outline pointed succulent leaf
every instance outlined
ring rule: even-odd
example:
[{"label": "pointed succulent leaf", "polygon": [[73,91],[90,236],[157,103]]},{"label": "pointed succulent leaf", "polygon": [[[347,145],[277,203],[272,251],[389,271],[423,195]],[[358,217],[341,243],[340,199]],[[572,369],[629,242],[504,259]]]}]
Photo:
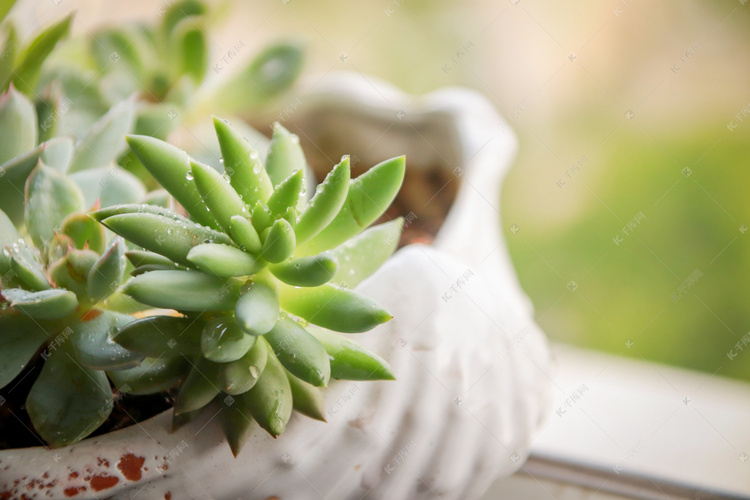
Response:
[{"label": "pointed succulent leaf", "polygon": [[294,251],[296,242],[293,229],[289,222],[284,219],[277,219],[271,227],[266,232],[263,246],[261,252],[261,256],[265,260],[271,263],[278,263],[282,262],[290,257]]},{"label": "pointed succulent leaf", "polygon": [[180,356],[162,356],[157,358],[148,357],[142,360],[139,365],[132,368],[108,371],[107,374],[114,385],[120,392],[136,395],[146,395],[165,391],[176,385],[189,371],[191,367],[187,358]]},{"label": "pointed succulent leaf", "polygon": [[29,94],[33,91],[38,80],[42,64],[52,51],[59,40],[67,36],[72,19],[72,14],[62,20],[46,28],[18,55],[12,79],[14,85],[22,92]]},{"label": "pointed succulent leaf", "polygon": [[35,429],[50,446],[55,447],[66,446],[82,439],[99,427],[108,418],[113,406],[112,392],[104,372],[85,368],[78,364],[69,351],[70,347],[64,343],[50,353],[45,362],[41,372],[31,389],[26,400],[26,408]]},{"label": "pointed succulent leaf", "polygon": [[48,334],[43,325],[29,320],[25,315],[5,315],[0,316],[0,329],[3,333],[0,337],[0,388],[4,387],[20,374],[42,345],[47,338]]},{"label": "pointed succulent leaf", "polygon": [[224,168],[230,179],[231,184],[247,206],[253,206],[257,201],[264,202],[268,200],[273,190],[273,186],[263,165],[258,154],[243,137],[238,131],[233,128],[226,122],[214,116],[213,120],[223,159]]},{"label": "pointed succulent leaf", "polygon": [[[5,24],[7,33],[1,45],[3,49],[0,53],[0,88],[6,88],[12,74],[13,66],[17,54],[18,38],[18,34],[16,29],[11,21]],[[4,0],[0,5],[0,9],[5,10],[0,19],[4,19],[7,12],[15,2],[15,0]]]},{"label": "pointed succulent leaf", "polygon": [[48,246],[47,253],[47,262],[51,262],[53,263],[65,257],[71,248],[76,248],[76,245],[72,238],[64,234],[56,232],[53,237]]},{"label": "pointed succulent leaf", "polygon": [[322,344],[294,320],[286,316],[282,316],[264,337],[271,347],[276,357],[290,373],[308,383],[318,387],[325,387],[330,379],[330,365],[328,355]]},{"label": "pointed succulent leaf", "polygon": [[112,335],[113,341],[131,351],[147,356],[157,358],[175,356],[201,356],[200,340],[204,324],[191,319],[168,316],[152,316],[133,321],[122,327]]},{"label": "pointed succulent leaf", "polygon": [[192,248],[188,254],[187,260],[200,270],[223,278],[251,275],[256,273],[262,269],[265,265],[261,260],[254,257],[233,246],[228,245],[207,243]]},{"label": "pointed succulent leaf", "polygon": [[[124,72],[130,73],[135,78],[142,78],[144,70],[141,52],[146,50],[137,34],[121,28],[108,28],[97,32],[93,37],[90,45],[91,53],[101,70],[105,71],[113,67],[113,63],[118,66],[122,65],[126,68]],[[117,55],[115,59],[112,54]]]},{"label": "pointed succulent leaf", "polygon": [[238,284],[232,281],[219,278],[199,271],[167,270],[150,272],[131,278],[124,286],[123,291],[138,301],[155,307],[197,312],[216,311],[227,311],[235,307],[238,294]]},{"label": "pointed succulent leaf", "polygon": [[125,138],[138,159],[161,185],[174,197],[197,222],[203,225],[218,229],[219,227],[214,217],[206,209],[190,172],[190,161],[187,153],[161,140],[149,137],[136,135],[130,135]]},{"label": "pointed succulent leaf", "polygon": [[230,395],[238,395],[246,392],[253,387],[263,372],[266,366],[269,349],[268,343],[258,340],[248,352],[241,358],[233,362],[222,363],[217,376],[218,383],[222,391]]},{"label": "pointed succulent leaf", "polygon": [[348,333],[357,333],[367,331],[392,319],[391,315],[387,312],[374,300],[360,293],[328,284],[317,287],[303,288],[297,288],[282,284],[280,288],[280,303],[285,310],[314,324],[336,331]]},{"label": "pointed succulent leaf", "polygon": [[175,268],[177,264],[165,257],[156,253],[140,250],[129,250],[125,252],[125,256],[132,265],[136,267],[147,265],[157,265]]},{"label": "pointed succulent leaf", "polygon": [[273,185],[280,184],[297,170],[305,171],[306,163],[305,158],[297,136],[291,133],[279,123],[275,123],[269,151],[266,161],[266,169]]},{"label": "pointed succulent leaf", "polygon": [[119,204],[103,208],[89,212],[89,216],[100,222],[110,216],[137,213],[144,213],[163,216],[183,223],[192,222],[188,219],[169,209],[159,205],[145,203],[141,204]]},{"label": "pointed succulent leaf", "polygon": [[163,13],[162,28],[165,34],[170,34],[177,26],[184,19],[195,16],[199,16],[206,13],[206,6],[202,1],[196,0],[180,0],[171,4]]},{"label": "pointed succulent leaf", "polygon": [[313,197],[304,208],[302,213],[299,217],[295,229],[296,236],[299,243],[305,242],[317,234],[329,224],[339,212],[346,199],[350,181],[350,161],[349,156],[345,156],[340,163],[335,166],[316,190]]},{"label": "pointed succulent leaf", "polygon": [[266,229],[271,227],[275,220],[269,208],[262,201],[258,201],[253,208],[251,216],[251,222],[258,233],[258,234],[262,234]]},{"label": "pointed succulent leaf", "polygon": [[135,101],[133,97],[116,104],[103,116],[98,120],[83,138],[76,144],[75,149],[69,170],[70,173],[104,166],[117,159],[126,147],[124,136],[133,130],[135,115]]},{"label": "pointed succulent leaf", "polygon": [[76,296],[73,292],[63,289],[53,289],[31,292],[18,288],[12,289],[4,289],[1,294],[9,300],[12,308],[22,312],[32,318],[39,319],[51,320],[64,318],[74,312],[78,306],[78,302]]},{"label": "pointed succulent leaf", "polygon": [[303,180],[304,170],[297,170],[278,185],[269,199],[267,204],[274,217],[281,217],[288,209],[296,206],[300,197],[303,184]]},{"label": "pointed succulent leaf", "polygon": [[247,210],[243,201],[231,185],[217,171],[210,167],[191,161],[191,169],[195,184],[204,201],[207,208],[210,209],[213,216],[224,230],[228,232],[230,225],[230,220],[232,216],[247,213]]},{"label": "pointed succulent leaf", "polygon": [[201,408],[211,402],[211,400],[221,392],[215,381],[220,365],[212,362],[204,358],[200,358],[194,365],[181,386],[176,400],[174,410],[175,414],[180,414],[193,411]]},{"label": "pointed succulent leaf", "polygon": [[245,251],[254,254],[258,254],[262,248],[262,244],[260,237],[250,221],[246,218],[239,215],[235,215],[230,220],[230,224],[229,233],[234,241]]},{"label": "pointed succulent leaf", "polygon": [[134,204],[140,202],[146,194],[146,189],[142,182],[133,174],[113,164],[109,165],[80,171],[70,174],[70,178],[76,183],[84,194],[85,206],[92,206],[98,200],[101,207],[107,207],[124,204]]},{"label": "pointed succulent leaf", "polygon": [[121,238],[115,238],[107,250],[93,266],[90,270],[87,278],[88,288],[88,294],[91,299],[98,301],[107,297],[116,291],[122,281],[126,264],[124,257],[125,243]]},{"label": "pointed succulent leaf", "polygon": [[37,143],[37,120],[36,109],[30,100],[24,95],[12,87],[0,97],[0,136],[4,138],[0,143],[0,163],[4,163],[34,148]]},{"label": "pointed succulent leaf", "polygon": [[83,299],[88,297],[87,282],[90,270],[99,258],[98,254],[90,250],[78,250],[73,248],[69,248],[64,258],[52,264],[50,268],[50,277],[57,287],[62,287],[72,291],[79,297]]},{"label": "pointed succulent leaf", "polygon": [[354,288],[363,280],[373,274],[393,253],[397,249],[403,225],[403,218],[400,217],[392,221],[369,228],[358,235],[330,251],[337,259],[340,265],[331,283],[339,285],[345,288]]},{"label": "pointed succulent leaf", "polygon": [[[292,412],[292,399],[291,388],[285,370],[273,353],[269,352],[266,366],[256,384],[248,391],[241,396],[249,411],[258,424],[274,437],[280,435],[285,429]],[[258,342],[266,342],[261,338]]]},{"label": "pointed succulent leaf", "polygon": [[254,429],[253,420],[243,398],[227,398],[222,404],[220,416],[222,427],[233,455],[237,457],[245,443],[247,442]]},{"label": "pointed succulent leaf", "polygon": [[53,137],[46,141],[42,149],[40,158],[42,163],[62,172],[66,172],[68,170],[73,153],[74,148],[72,139],[68,137]]},{"label": "pointed succulent leaf", "polygon": [[335,379],[372,381],[373,380],[391,380],[395,379],[388,364],[385,360],[346,337],[313,325],[308,327],[308,331],[321,342],[330,357],[331,377]]},{"label": "pointed succulent leaf", "polygon": [[293,409],[298,412],[313,419],[325,422],[325,399],[322,390],[302,380],[287,372],[287,375],[292,393],[293,399]]},{"label": "pointed succulent leaf", "polygon": [[22,226],[24,215],[24,191],[26,182],[30,174],[38,164],[41,155],[46,146],[45,143],[0,165],[0,210],[4,211],[17,227]]},{"label": "pointed succulent leaf", "polygon": [[[135,366],[142,360],[144,356],[135,352],[127,350],[118,344],[112,341],[112,336],[121,328],[133,321],[132,316],[106,311],[95,311],[99,313],[92,319],[79,321],[69,327],[74,331],[71,335],[71,341],[75,349],[77,361],[85,368],[97,370],[112,370],[130,368]],[[86,316],[94,316],[90,314]]]},{"label": "pointed succulent leaf", "polygon": [[264,281],[258,280],[250,285],[249,289],[244,292],[237,301],[235,305],[235,315],[238,323],[247,334],[254,335],[264,335],[272,328],[279,318],[279,293],[277,288],[269,281]]},{"label": "pointed succulent leaf", "polygon": [[328,282],[336,275],[338,267],[337,259],[330,252],[326,252],[313,256],[297,258],[293,258],[281,263],[268,266],[271,273],[284,283],[294,286],[315,287],[322,285]]},{"label": "pointed succulent leaf", "polygon": [[47,245],[53,236],[55,229],[59,228],[65,217],[71,213],[83,210],[83,196],[76,184],[62,173],[50,167],[40,164],[32,172],[26,184],[26,190],[25,219],[28,232],[37,247],[41,248]]},{"label": "pointed succulent leaf", "polygon": [[66,235],[73,241],[75,248],[82,249],[86,246],[90,249],[98,253],[103,252],[106,244],[106,237],[104,227],[85,213],[77,212],[69,215],[61,222],[60,233]]},{"label": "pointed succulent leaf", "polygon": [[257,337],[246,334],[236,323],[232,317],[218,317],[208,322],[203,330],[201,338],[201,350],[205,358],[216,363],[225,363],[235,361],[245,356],[255,343]]},{"label": "pointed succulent leaf", "polygon": [[399,190],[403,180],[405,171],[405,157],[397,157],[385,161],[373,167],[365,173],[351,181],[345,203],[332,222],[304,245],[304,250],[310,254],[315,254],[337,246],[359,233],[381,216],[394,199]]},{"label": "pointed succulent leaf", "polygon": [[134,268],[134,269],[128,273],[132,277],[138,276],[149,272],[156,271],[165,271],[178,269],[182,270],[186,270],[188,268],[174,264],[146,264]]},{"label": "pointed succulent leaf", "polygon": [[45,275],[43,267],[39,259],[39,253],[37,249],[29,246],[25,240],[19,240],[6,248],[10,257],[10,267],[15,277],[25,288],[38,291],[49,289],[50,285]]},{"label": "pointed succulent leaf", "polygon": [[107,217],[101,221],[109,229],[135,244],[162,255],[180,264],[191,265],[187,257],[192,248],[207,242],[211,242],[231,244],[231,239],[224,234],[199,225],[189,221],[182,221],[159,215],[146,213],[131,213]]}]

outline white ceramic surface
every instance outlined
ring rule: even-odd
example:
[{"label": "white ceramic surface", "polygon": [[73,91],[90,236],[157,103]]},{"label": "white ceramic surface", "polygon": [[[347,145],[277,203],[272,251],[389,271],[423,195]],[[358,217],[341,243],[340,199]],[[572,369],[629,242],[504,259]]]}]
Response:
[{"label": "white ceramic surface", "polygon": [[196,421],[170,434],[171,411],[135,426],[59,450],[39,448],[0,451],[0,499],[35,493],[37,498],[248,499],[458,499],[477,498],[497,476],[512,474],[523,462],[529,442],[547,413],[549,352],[543,334],[533,322],[530,303],[520,289],[502,239],[499,200],[501,181],[517,148],[514,135],[483,96],[463,89],[445,89],[417,99],[360,74],[340,74],[303,82],[299,100],[279,117],[311,147],[347,145],[368,165],[397,154],[406,154],[413,169],[437,164],[450,170],[461,187],[452,209],[433,245],[410,245],[399,251],[358,289],[381,302],[396,319],[356,338],[389,361],[398,380],[389,382],[334,382],[327,394],[327,424],[294,415],[286,433],[274,440],[258,428],[236,459],[223,439],[217,416],[218,408],[209,407]]}]

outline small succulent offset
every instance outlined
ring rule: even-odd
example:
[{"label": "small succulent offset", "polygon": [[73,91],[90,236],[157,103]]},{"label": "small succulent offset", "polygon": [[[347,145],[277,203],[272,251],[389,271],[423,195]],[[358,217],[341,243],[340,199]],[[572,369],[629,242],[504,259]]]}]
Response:
[{"label": "small succulent offset", "polygon": [[157,315],[137,320],[119,329],[112,338],[118,345],[146,357],[137,367],[107,372],[118,390],[142,394],[164,390],[182,380],[175,404],[176,420],[187,418],[217,398],[225,405],[221,413],[226,436],[236,456],[249,435],[255,421],[274,437],[283,432],[293,409],[312,418],[324,420],[321,389],[332,379],[373,380],[394,378],[385,361],[339,333],[365,332],[391,319],[391,315],[370,298],[351,289],[380,266],[395,251],[402,226],[400,218],[366,229],[383,214],[398,192],[404,176],[404,157],[384,161],[351,180],[349,157],[344,157],[328,174],[308,201],[306,194],[305,159],[297,137],[276,124],[265,163],[240,134],[225,121],[215,118],[214,125],[222,156],[225,174],[194,160],[174,146],[153,137],[127,136],[131,151],[190,216],[152,205],[128,204],[103,208],[90,215],[140,249],[125,252],[135,269],[122,291],[142,304],[178,311],[179,315]]}]

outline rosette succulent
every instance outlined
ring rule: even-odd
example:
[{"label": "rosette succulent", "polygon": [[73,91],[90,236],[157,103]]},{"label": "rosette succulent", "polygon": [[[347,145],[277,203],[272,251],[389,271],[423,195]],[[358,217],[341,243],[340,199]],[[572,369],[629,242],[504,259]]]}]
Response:
[{"label": "rosette succulent", "polygon": [[178,312],[139,319],[118,330],[112,338],[120,346],[146,357],[138,367],[108,372],[119,390],[146,393],[163,390],[182,380],[174,407],[177,420],[188,417],[215,399],[224,404],[221,414],[226,435],[233,452],[237,455],[255,422],[275,437],[283,432],[293,409],[312,418],[324,419],[321,390],[331,379],[372,380],[393,378],[386,362],[340,333],[364,332],[392,318],[379,304],[351,288],[377,269],[395,251],[402,225],[400,218],[368,229],[384,212],[398,192],[404,176],[404,157],[383,161],[355,179],[350,179],[349,157],[344,157],[307,199],[305,159],[297,137],[276,124],[265,163],[242,136],[225,121],[213,119],[225,174],[194,160],[174,146],[152,137],[130,136],[126,139],[138,159],[183,208],[184,212],[146,205],[128,204],[99,209],[90,215],[140,249],[125,253],[135,268],[122,291],[143,304]]}]

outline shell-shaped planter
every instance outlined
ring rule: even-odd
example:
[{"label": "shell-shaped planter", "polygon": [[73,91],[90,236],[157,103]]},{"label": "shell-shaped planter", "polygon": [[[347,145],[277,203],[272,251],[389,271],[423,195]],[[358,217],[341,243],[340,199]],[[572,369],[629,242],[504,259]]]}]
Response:
[{"label": "shell-shaped planter", "polygon": [[[171,433],[171,410],[137,425],[58,450],[35,448],[0,451],[0,498],[20,498],[22,494],[38,498],[249,499],[462,499],[478,497],[495,478],[513,473],[525,460],[528,444],[547,412],[549,355],[545,338],[533,321],[530,302],[519,287],[502,237],[499,204],[501,182],[516,150],[516,138],[486,99],[470,90],[446,89],[415,99],[383,83],[355,74],[339,74],[307,82],[307,89],[277,118],[299,135],[309,154],[328,154],[330,166],[344,153],[352,152],[360,165],[372,165],[391,156],[407,154],[409,169],[443,168],[445,189],[457,192],[450,209],[432,244],[412,244],[401,249],[358,289],[382,303],[396,319],[356,338],[389,361],[398,380],[382,382],[333,382],[327,393],[327,424],[294,414],[285,434],[275,440],[259,428],[235,459],[222,435],[216,408],[208,407],[197,420]],[[416,224],[421,211],[415,209],[405,220]],[[411,199],[413,207],[431,204]],[[408,176],[404,196],[409,196]]]}]

